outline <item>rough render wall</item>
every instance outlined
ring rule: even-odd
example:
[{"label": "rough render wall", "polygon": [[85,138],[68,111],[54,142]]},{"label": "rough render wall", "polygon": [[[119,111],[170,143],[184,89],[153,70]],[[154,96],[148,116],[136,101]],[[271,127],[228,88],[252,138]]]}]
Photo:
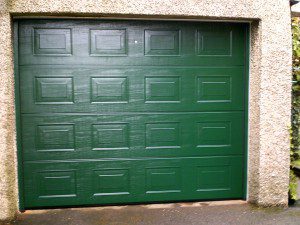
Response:
[{"label": "rough render wall", "polygon": [[259,113],[254,113],[259,111],[260,84],[260,64],[261,62],[259,58],[261,54],[261,48],[260,50],[261,40],[261,24],[258,20],[254,22],[252,22],[250,32],[250,44],[251,48],[250,53],[250,65],[249,90],[250,95],[249,96],[249,138],[248,143],[249,147],[248,158],[248,197],[249,201],[254,203],[258,201],[259,197],[259,166],[260,161],[259,156],[259,145],[260,141],[259,136],[260,125],[259,121],[260,117]]},{"label": "rough render wall", "polygon": [[18,209],[17,204],[18,200],[17,196],[16,173],[16,154],[15,132],[14,99],[14,92],[13,63],[12,59],[13,55],[11,45],[11,19],[9,13],[0,13],[0,24],[1,30],[6,32],[1,32],[0,39],[0,203],[0,220],[14,217]]},{"label": "rough render wall", "polygon": [[277,13],[284,9],[284,4],[273,1],[270,5],[272,6],[272,10],[265,11],[264,18],[262,18],[261,41],[261,62],[260,66],[261,72],[259,105],[260,109],[259,113],[260,117],[259,121],[260,125],[259,146],[260,149],[259,154],[260,163],[259,164],[259,194],[258,203],[261,205],[283,205],[287,203],[287,192],[289,179],[287,175],[289,168],[289,156],[288,152],[289,140],[287,129],[290,123],[290,111],[291,94],[290,90],[291,82],[291,60],[292,56],[291,45],[291,29],[289,25],[291,18],[289,13]]},{"label": "rough render wall", "polygon": [[249,201],[265,206],[278,205],[287,205],[289,158],[289,140],[288,127],[290,123],[291,57],[290,9],[288,0],[275,1],[271,0],[222,0],[218,1],[204,0],[75,0],[8,0],[9,4],[1,4],[5,0],[0,0],[0,6],[3,5],[0,26],[0,75],[6,78],[0,80],[1,107],[0,112],[1,119],[0,156],[1,160],[0,169],[1,176],[0,191],[0,198],[5,204],[0,204],[0,219],[10,218],[14,215],[16,202],[16,181],[14,159],[15,154],[13,101],[12,97],[13,87],[12,61],[10,35],[11,30],[8,12],[14,15],[22,15],[87,16],[93,16],[98,17],[103,16],[122,17],[126,16],[153,17],[210,19],[243,20],[253,21],[251,30],[250,77],[249,152],[249,173],[248,177]]}]

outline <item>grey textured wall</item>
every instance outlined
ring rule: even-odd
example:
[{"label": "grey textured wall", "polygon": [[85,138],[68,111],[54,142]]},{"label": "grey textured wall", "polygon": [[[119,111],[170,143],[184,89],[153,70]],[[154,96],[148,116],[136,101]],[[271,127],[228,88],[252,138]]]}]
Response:
[{"label": "grey textured wall", "polygon": [[105,16],[116,17],[171,18],[181,19],[186,18],[220,20],[252,21],[251,31],[250,73],[249,144],[248,188],[249,192],[248,201],[264,206],[278,205],[287,206],[287,201],[289,174],[289,135],[288,128],[290,123],[291,61],[291,44],[290,9],[288,0],[222,0],[216,1],[206,0],[76,0],[0,0],[0,130],[0,219],[11,219],[17,211],[17,192],[15,127],[13,87],[13,60],[11,35],[12,29],[10,16],[58,16],[99,17]]}]

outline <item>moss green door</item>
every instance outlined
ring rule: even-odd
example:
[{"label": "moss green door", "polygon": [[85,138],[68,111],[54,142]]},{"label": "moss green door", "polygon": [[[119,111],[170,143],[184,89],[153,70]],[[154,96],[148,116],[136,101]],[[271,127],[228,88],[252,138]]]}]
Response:
[{"label": "moss green door", "polygon": [[245,145],[245,57],[246,26],[242,24],[197,22],[120,21],[87,20],[24,20],[19,23],[19,66],[22,142],[22,170],[24,174],[24,196],[26,208],[60,206],[174,201],[215,199],[237,199],[243,197],[243,192]]}]

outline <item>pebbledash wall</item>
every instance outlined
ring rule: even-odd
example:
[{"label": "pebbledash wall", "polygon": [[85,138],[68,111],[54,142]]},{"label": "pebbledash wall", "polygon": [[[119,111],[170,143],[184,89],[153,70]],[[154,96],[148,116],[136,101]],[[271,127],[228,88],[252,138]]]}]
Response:
[{"label": "pebbledash wall", "polygon": [[56,18],[73,17],[88,18],[92,17],[99,18],[103,17],[120,18],[184,19],[251,22],[250,53],[249,105],[248,160],[248,201],[263,206],[286,206],[288,201],[289,165],[289,135],[291,91],[291,49],[290,8],[288,0],[221,0],[217,1],[207,0],[60,0],[0,0],[0,203],[0,220],[12,219],[19,211],[18,204],[18,189],[15,106],[14,93],[13,28],[13,18],[18,17],[29,17],[40,18],[51,17]]}]

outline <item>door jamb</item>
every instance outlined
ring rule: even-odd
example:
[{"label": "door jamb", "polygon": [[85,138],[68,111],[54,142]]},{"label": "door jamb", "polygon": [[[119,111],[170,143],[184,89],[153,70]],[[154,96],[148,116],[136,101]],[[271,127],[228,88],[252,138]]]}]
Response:
[{"label": "door jamb", "polygon": [[249,145],[248,140],[249,142],[248,134],[249,136],[249,130],[248,132],[249,126],[249,90],[250,82],[249,84],[250,78],[250,70],[249,68],[250,64],[249,59],[250,61],[250,31],[251,23],[247,23],[246,25],[245,23],[245,45],[244,49],[245,55],[245,64],[244,74],[245,72],[244,81],[244,89],[245,87],[244,94],[244,102],[245,106],[244,111],[244,159],[243,171],[244,169],[243,176],[244,174],[243,185],[243,199],[246,200],[248,199],[248,166],[249,148],[248,150]]},{"label": "door jamb", "polygon": [[24,203],[24,184],[23,163],[22,144],[21,127],[21,123],[20,102],[20,87],[19,66],[19,47],[18,43],[19,31],[19,21],[17,20],[13,20],[13,45],[14,73],[14,78],[15,108],[16,130],[17,153],[17,160],[18,166],[17,164],[18,182],[18,187],[19,205],[19,209],[21,212],[25,210]]}]

